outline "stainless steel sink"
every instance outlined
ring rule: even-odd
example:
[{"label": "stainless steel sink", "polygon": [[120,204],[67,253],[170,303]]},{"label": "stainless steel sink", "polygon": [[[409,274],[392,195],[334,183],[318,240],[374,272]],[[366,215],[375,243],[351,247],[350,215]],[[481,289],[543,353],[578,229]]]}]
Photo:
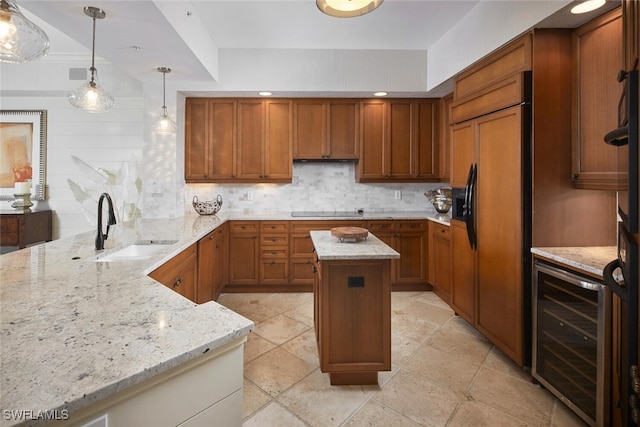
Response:
[{"label": "stainless steel sink", "polygon": [[114,252],[106,254],[97,258],[94,262],[119,262],[139,260],[149,259],[154,255],[159,252],[167,246],[178,242],[175,240],[149,240],[145,241],[139,241],[133,244],[127,246]]}]

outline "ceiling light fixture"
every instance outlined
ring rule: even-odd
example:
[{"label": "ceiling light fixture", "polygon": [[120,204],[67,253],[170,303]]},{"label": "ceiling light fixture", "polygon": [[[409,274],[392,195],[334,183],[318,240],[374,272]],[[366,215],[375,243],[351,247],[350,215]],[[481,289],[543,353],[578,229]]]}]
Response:
[{"label": "ceiling light fixture", "polygon": [[42,56],[46,55],[49,49],[49,39],[46,33],[22,14],[13,0],[0,0],[0,61],[10,63],[25,63]]},{"label": "ceiling light fixture", "polygon": [[383,0],[316,0],[316,4],[319,10],[330,16],[344,18],[361,16],[370,12],[378,8],[383,2]]},{"label": "ceiling light fixture", "polygon": [[104,19],[106,14],[103,10],[92,6],[88,6],[83,9],[85,14],[93,19],[93,33],[92,56],[91,68],[89,68],[91,75],[89,80],[81,87],[73,91],[68,95],[68,99],[72,106],[91,113],[102,112],[109,110],[114,106],[114,97],[98,85],[97,70],[95,67],[95,37],[96,19]]},{"label": "ceiling light fixture", "polygon": [[166,74],[171,72],[171,69],[166,67],[158,67],[157,71],[163,74],[163,96],[162,115],[155,124],[153,129],[154,133],[161,135],[171,135],[176,133],[177,128],[176,123],[171,120],[167,114],[167,110],[165,98],[165,80]]},{"label": "ceiling light fixture", "polygon": [[263,91],[259,92],[259,95],[262,96],[271,96],[272,94],[272,92],[266,91]]},{"label": "ceiling light fixture", "polygon": [[575,6],[571,10],[571,14],[581,14],[585,13],[590,12],[601,7],[605,4],[605,0],[587,0]]},{"label": "ceiling light fixture", "polygon": [[380,92],[376,92],[375,91],[374,96],[379,97],[383,97],[388,95],[388,92],[384,91],[378,91]]}]

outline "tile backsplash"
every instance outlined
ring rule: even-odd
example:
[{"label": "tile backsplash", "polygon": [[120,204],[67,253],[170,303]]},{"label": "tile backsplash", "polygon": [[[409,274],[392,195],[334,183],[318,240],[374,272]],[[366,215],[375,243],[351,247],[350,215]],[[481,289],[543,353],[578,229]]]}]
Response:
[{"label": "tile backsplash", "polygon": [[423,211],[435,214],[434,208],[424,195],[426,190],[449,186],[447,183],[355,183],[355,163],[348,162],[324,163],[293,163],[293,182],[289,184],[190,184],[185,186],[184,197],[185,213],[193,213],[191,202],[195,194],[202,201],[214,199],[219,193],[223,199],[222,211],[248,213],[257,212],[261,213],[299,211],[350,211],[363,208],[366,212],[404,211]]}]

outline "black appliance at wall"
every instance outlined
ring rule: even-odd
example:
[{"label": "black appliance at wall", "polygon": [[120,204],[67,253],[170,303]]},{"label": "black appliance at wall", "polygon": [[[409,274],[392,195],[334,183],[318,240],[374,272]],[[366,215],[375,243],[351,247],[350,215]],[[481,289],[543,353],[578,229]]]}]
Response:
[{"label": "black appliance at wall", "polygon": [[606,143],[620,147],[618,157],[619,173],[627,173],[627,190],[618,192],[618,212],[620,219],[618,226],[618,258],[607,265],[603,271],[605,282],[619,299],[620,314],[618,326],[620,338],[618,348],[614,348],[614,355],[617,359],[618,372],[613,372],[614,379],[619,378],[619,399],[612,404],[621,409],[622,426],[632,426],[640,423],[640,406],[638,402],[638,393],[640,389],[640,381],[638,374],[638,234],[640,230],[638,200],[638,103],[640,96],[638,85],[638,70],[627,72],[621,71],[617,79],[625,85],[620,99],[618,115],[618,128],[608,133],[604,138]]}]

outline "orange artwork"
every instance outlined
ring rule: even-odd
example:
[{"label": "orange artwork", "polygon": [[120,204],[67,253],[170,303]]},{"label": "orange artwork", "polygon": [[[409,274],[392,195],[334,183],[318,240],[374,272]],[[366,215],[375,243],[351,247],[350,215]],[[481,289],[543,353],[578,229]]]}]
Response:
[{"label": "orange artwork", "polygon": [[4,188],[9,187],[13,188],[15,182],[22,182],[33,179],[32,163],[33,143],[33,123],[0,123],[0,187]]}]

